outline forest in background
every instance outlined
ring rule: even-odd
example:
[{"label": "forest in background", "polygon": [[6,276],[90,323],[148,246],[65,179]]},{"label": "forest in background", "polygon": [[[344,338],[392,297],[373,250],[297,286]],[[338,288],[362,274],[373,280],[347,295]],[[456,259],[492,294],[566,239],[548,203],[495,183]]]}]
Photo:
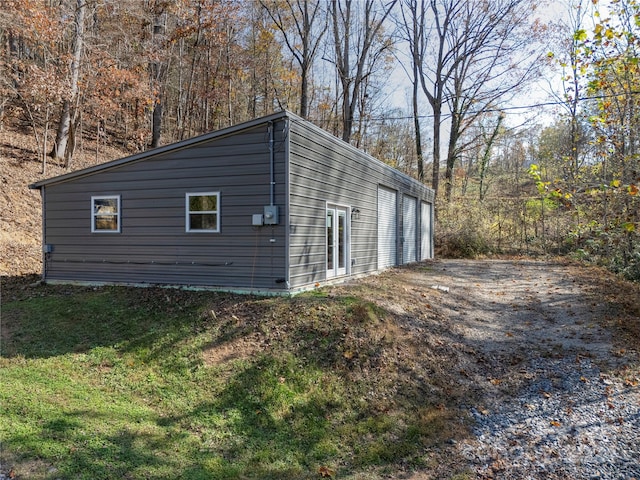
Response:
[{"label": "forest in background", "polygon": [[[238,123],[286,108],[432,187],[437,193],[437,248],[441,255],[472,256],[495,254],[565,254],[604,265],[632,280],[640,280],[640,172],[638,128],[640,117],[639,53],[640,41],[640,4],[634,0],[548,2],[521,0],[0,0],[0,133],[14,128],[30,135],[42,176],[50,175],[52,166],[75,170],[80,154],[101,163],[114,146],[130,154]],[[549,78],[548,98],[540,102],[534,93]],[[549,104],[544,120],[528,115],[543,110]]]}]

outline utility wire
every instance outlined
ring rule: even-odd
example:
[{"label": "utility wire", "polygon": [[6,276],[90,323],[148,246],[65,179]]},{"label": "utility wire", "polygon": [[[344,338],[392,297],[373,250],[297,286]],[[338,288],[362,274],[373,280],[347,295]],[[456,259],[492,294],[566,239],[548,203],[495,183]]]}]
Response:
[{"label": "utility wire", "polygon": [[[519,110],[527,110],[545,107],[566,105],[569,101],[555,100],[556,101],[541,102],[532,104],[517,106],[512,106],[489,108],[480,110],[470,111],[469,114],[488,113],[508,113]],[[622,95],[640,95],[640,91],[633,91],[623,94],[607,94],[591,96],[578,97],[577,101],[581,102],[618,97]],[[405,115],[407,116],[395,116],[373,117],[368,117],[362,120],[372,122],[379,122],[395,120],[413,120],[413,116]],[[323,123],[339,123],[341,119],[334,119],[330,120],[324,119],[310,119],[311,121]],[[418,115],[418,119],[430,119],[435,118],[433,114]],[[450,113],[443,113],[440,117],[445,119],[451,117]],[[361,120],[361,118],[354,118],[354,122]]]}]

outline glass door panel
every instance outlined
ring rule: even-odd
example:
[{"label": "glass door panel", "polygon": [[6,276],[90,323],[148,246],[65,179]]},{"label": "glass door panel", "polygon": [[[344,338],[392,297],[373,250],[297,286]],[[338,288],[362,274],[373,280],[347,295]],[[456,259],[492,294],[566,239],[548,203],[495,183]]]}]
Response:
[{"label": "glass door panel", "polygon": [[350,242],[349,233],[348,208],[329,205],[326,212],[326,260],[327,278],[348,274]]},{"label": "glass door panel", "polygon": [[334,215],[334,210],[327,209],[326,223],[327,257],[327,272],[334,270]]},{"label": "glass door panel", "polygon": [[347,228],[346,224],[347,220],[347,214],[346,209],[337,209],[337,222],[336,241],[337,245],[336,245],[338,252],[337,275],[346,275],[347,250],[347,243],[346,238]]}]

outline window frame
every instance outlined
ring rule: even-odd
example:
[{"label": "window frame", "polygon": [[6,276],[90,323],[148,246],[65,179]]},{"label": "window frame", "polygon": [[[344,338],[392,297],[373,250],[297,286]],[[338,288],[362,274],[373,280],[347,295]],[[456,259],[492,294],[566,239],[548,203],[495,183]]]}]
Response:
[{"label": "window frame", "polygon": [[[185,229],[186,233],[220,233],[220,191],[209,191],[207,192],[189,192],[185,193]],[[190,214],[212,214],[216,216],[216,225],[215,229],[195,229],[191,228]],[[216,196],[216,210],[208,210],[190,211],[190,197],[202,197],[204,196]]]},{"label": "window frame", "polygon": [[[98,195],[94,196],[91,196],[91,233],[96,233],[100,234],[104,233],[109,234],[117,234],[121,233],[121,195]],[[115,214],[104,214],[98,215],[95,209],[95,204],[96,200],[104,200],[107,199],[116,199],[116,210]],[[97,228],[96,219],[97,221],[98,216],[114,216],[116,220],[116,229],[105,229]]]}]

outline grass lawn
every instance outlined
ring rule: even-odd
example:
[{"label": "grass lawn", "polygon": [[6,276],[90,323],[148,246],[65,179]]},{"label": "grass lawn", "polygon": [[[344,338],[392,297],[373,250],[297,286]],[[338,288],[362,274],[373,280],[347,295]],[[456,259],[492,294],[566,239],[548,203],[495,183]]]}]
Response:
[{"label": "grass lawn", "polygon": [[428,467],[438,460],[432,453],[445,443],[467,431],[456,410],[443,407],[444,398],[429,389],[425,379],[412,378],[405,351],[410,351],[388,312],[355,296],[328,296],[321,291],[292,298],[265,298],[153,288],[39,286],[5,291],[2,300],[2,338],[0,362],[0,471],[13,464],[22,479],[234,479],[377,478]]}]

